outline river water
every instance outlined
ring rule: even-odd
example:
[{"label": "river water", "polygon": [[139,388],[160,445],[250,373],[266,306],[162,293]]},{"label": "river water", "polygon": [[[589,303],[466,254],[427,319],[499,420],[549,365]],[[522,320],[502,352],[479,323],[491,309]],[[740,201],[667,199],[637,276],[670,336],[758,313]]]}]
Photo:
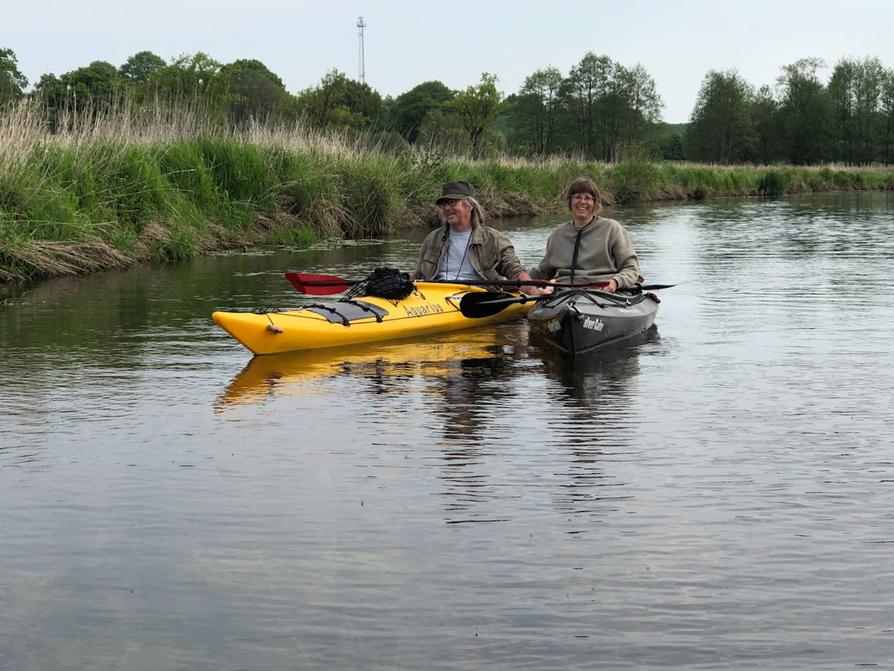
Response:
[{"label": "river water", "polygon": [[[291,251],[211,256],[191,263],[45,282],[0,306],[0,669],[590,669],[594,668],[831,669],[894,665],[894,463],[889,441],[894,419],[894,306],[887,295],[894,265],[894,194],[846,194],[767,201],[734,201],[611,209],[632,234],[647,282],[679,284],[663,292],[655,328],[633,343],[572,361],[531,342],[524,321],[418,342],[255,360],[209,320],[212,309],[299,305],[303,301],[280,276],[287,269],[361,277],[380,264],[412,269],[420,237]],[[524,263],[535,263],[557,218],[502,222]]]}]

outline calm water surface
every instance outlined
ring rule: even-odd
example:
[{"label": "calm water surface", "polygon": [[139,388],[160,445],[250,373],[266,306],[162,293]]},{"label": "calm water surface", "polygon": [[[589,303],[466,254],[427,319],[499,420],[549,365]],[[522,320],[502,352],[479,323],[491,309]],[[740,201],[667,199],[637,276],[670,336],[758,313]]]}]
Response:
[{"label": "calm water surface", "polygon": [[[0,669],[571,669],[616,668],[804,669],[894,666],[894,458],[891,447],[894,341],[894,305],[889,297],[894,257],[894,197],[885,193],[616,209],[612,213],[631,231],[647,281],[681,284],[664,292],[655,328],[636,342],[572,362],[531,342],[524,322],[417,342],[254,359],[209,320],[212,309],[299,305],[303,301],[280,276],[287,268],[360,277],[379,264],[412,268],[419,238],[287,252],[213,256],[189,264],[46,282],[0,306]],[[535,263],[557,218],[504,224],[524,263]]]}]

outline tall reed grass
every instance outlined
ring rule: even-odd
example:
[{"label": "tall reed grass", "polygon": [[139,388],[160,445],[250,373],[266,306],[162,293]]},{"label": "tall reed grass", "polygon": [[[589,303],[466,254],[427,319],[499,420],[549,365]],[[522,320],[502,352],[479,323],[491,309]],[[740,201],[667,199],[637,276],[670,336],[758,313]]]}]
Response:
[{"label": "tall reed grass", "polygon": [[315,131],[302,124],[253,124],[240,128],[222,128],[198,105],[155,105],[139,108],[127,105],[117,110],[63,110],[50,124],[46,110],[32,101],[0,111],[0,282],[124,267],[142,260],[182,260],[211,250],[261,244],[304,245],[321,237],[386,237],[398,226],[435,224],[438,216],[432,203],[443,182],[461,178],[473,182],[490,216],[507,216],[563,209],[565,187],[576,175],[590,175],[601,187],[606,203],[735,195],[763,195],[843,189],[894,189],[894,171],[886,169],[818,168],[676,164],[637,160],[611,165],[566,158],[527,160],[510,157],[481,161],[424,147],[385,151],[372,146],[369,139]]}]

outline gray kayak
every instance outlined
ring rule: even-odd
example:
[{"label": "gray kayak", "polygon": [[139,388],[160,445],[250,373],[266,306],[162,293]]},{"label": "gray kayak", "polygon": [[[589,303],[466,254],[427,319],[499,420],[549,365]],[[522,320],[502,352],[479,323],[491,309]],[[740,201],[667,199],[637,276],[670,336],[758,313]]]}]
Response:
[{"label": "gray kayak", "polygon": [[527,315],[533,334],[568,353],[577,354],[588,352],[600,347],[644,332],[653,324],[660,300],[653,294],[635,290],[608,293],[596,290],[572,289],[559,293],[553,298],[538,301]]}]

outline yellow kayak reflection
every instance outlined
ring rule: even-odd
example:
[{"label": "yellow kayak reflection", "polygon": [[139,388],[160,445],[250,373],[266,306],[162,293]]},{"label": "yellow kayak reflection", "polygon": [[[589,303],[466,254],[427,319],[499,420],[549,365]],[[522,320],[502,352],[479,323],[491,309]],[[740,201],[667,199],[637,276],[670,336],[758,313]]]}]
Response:
[{"label": "yellow kayak reflection", "polygon": [[397,341],[260,356],[254,357],[231,382],[215,404],[219,407],[237,404],[258,402],[279,394],[296,395],[315,395],[320,392],[307,382],[315,379],[344,375],[367,377],[409,377],[414,376],[445,377],[464,360],[492,359],[502,354],[504,348],[511,343],[509,326],[485,328],[441,335],[424,341]]}]

